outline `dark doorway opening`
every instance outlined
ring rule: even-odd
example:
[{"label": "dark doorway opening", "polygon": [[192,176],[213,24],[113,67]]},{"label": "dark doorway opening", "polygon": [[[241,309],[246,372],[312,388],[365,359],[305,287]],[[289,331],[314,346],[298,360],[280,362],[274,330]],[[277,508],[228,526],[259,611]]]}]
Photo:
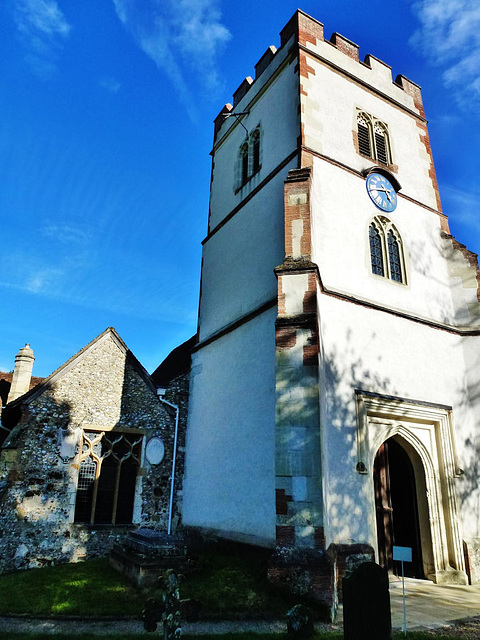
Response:
[{"label": "dark doorway opening", "polygon": [[401,564],[393,561],[393,545],[412,548],[412,563],[404,563],[405,576],[424,579],[415,477],[413,466],[408,454],[398,441],[391,438],[382,444],[376,455],[374,465],[374,477],[376,516],[379,558],[378,563],[396,575],[401,575]]}]

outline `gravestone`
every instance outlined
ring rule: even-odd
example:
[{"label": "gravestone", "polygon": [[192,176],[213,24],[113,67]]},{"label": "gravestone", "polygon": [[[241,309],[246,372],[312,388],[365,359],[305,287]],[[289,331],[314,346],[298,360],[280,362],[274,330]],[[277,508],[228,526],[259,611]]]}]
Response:
[{"label": "gravestone", "polygon": [[344,640],[391,640],[391,619],[388,575],[386,570],[372,562],[367,562],[358,566],[351,575],[343,579],[344,633]]},{"label": "gravestone", "polygon": [[299,603],[286,613],[287,623],[287,634],[288,638],[296,638],[300,640],[305,640],[312,637],[314,634],[314,618],[313,613],[309,608]]},{"label": "gravestone", "polygon": [[144,609],[141,616],[143,621],[146,632],[153,632],[157,630],[159,621],[163,623],[163,636],[164,640],[175,640],[181,637],[181,603],[179,593],[179,577],[173,570],[169,569],[165,573],[162,579],[163,585],[163,597],[161,601],[154,598],[148,598]]}]

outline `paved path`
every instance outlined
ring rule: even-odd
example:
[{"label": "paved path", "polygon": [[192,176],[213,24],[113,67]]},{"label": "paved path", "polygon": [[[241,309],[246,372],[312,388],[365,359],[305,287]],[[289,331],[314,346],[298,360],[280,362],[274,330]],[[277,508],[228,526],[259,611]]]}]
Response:
[{"label": "paved path", "polygon": [[[439,629],[457,620],[478,617],[480,626],[480,585],[470,586],[439,586],[427,581],[406,579],[407,629],[412,630]],[[131,619],[119,620],[85,620],[33,619],[21,617],[0,617],[0,637],[7,639],[6,632],[25,631],[52,634],[63,632],[73,636],[88,632],[97,635],[105,635],[111,633],[124,633],[132,636],[144,633],[141,621]],[[209,622],[185,623],[183,627],[183,635],[222,634],[233,634],[245,631],[268,632],[286,631],[285,621],[231,621],[229,622]],[[402,582],[393,582],[390,586],[392,617],[393,628],[401,629],[403,623]],[[338,622],[334,625],[318,625],[319,629],[342,630],[342,612],[340,608]]]},{"label": "paved path", "polygon": [[[407,628],[420,630],[427,629],[434,629],[448,624],[455,620],[459,620],[472,617],[480,616],[480,584],[472,586],[448,585],[437,585],[429,581],[424,580],[406,579],[406,598]],[[403,622],[402,585],[401,581],[390,582],[391,609],[392,613],[392,624],[394,628],[402,628]]]}]

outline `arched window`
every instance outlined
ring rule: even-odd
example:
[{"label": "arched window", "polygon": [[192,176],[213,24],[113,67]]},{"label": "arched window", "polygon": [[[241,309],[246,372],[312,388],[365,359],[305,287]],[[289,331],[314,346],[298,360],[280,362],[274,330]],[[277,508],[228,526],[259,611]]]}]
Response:
[{"label": "arched window", "polygon": [[357,116],[357,122],[358,144],[360,153],[369,157],[372,157],[371,132],[371,119],[366,113],[360,112]]},{"label": "arched window", "polygon": [[112,431],[113,432],[84,432],[80,457],[75,509],[74,522],[94,524],[126,524],[132,522],[135,497],[136,481],[140,469],[143,435],[135,434]]},{"label": "arched window", "polygon": [[385,277],[391,280],[404,284],[406,283],[403,247],[402,241],[400,235],[395,227],[389,219],[383,216],[378,216],[369,224],[369,242],[371,269],[373,274]]},{"label": "arched window", "polygon": [[391,279],[399,282],[403,282],[402,275],[402,270],[400,252],[400,248],[399,243],[392,229],[390,229],[387,236],[388,250],[389,259],[390,275]]},{"label": "arched window", "polygon": [[370,251],[372,272],[377,275],[383,276],[385,275],[382,245],[383,245],[381,234],[375,223],[372,223],[369,228]]},{"label": "arched window", "polygon": [[260,123],[252,132],[248,134],[239,148],[237,163],[235,169],[235,193],[237,193],[261,170],[262,146],[261,148],[262,136]]},{"label": "arched window", "polygon": [[260,168],[260,132],[258,128],[251,134],[251,138],[252,160],[253,158],[252,167],[252,174],[256,173]]},{"label": "arched window", "polygon": [[363,111],[357,111],[357,126],[358,152],[363,155],[378,161],[380,163],[387,165],[392,162],[391,155],[391,150],[387,125]]},{"label": "arched window", "polygon": [[389,151],[388,136],[386,128],[384,124],[376,121],[374,125],[374,132],[375,148],[376,152],[375,156],[378,161],[384,164],[388,164],[390,156]]},{"label": "arched window", "polygon": [[248,144],[246,141],[242,146],[240,151],[241,165],[241,183],[242,185],[246,183],[248,179],[249,159],[248,148]]}]

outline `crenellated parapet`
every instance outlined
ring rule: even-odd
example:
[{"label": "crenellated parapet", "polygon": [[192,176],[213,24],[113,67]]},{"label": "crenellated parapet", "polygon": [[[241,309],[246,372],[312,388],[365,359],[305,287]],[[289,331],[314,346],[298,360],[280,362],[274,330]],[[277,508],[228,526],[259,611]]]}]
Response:
[{"label": "crenellated parapet", "polygon": [[[246,95],[254,89],[259,81],[263,83],[267,75],[274,73],[274,62],[284,50],[297,47],[299,54],[301,75],[306,52],[317,56],[333,66],[340,68],[350,75],[357,76],[361,82],[375,86],[382,85],[383,89],[390,87],[390,94],[398,99],[399,89],[412,100],[407,101],[421,117],[425,118],[420,87],[400,73],[394,81],[390,66],[371,54],[366,54],[362,61],[359,55],[359,45],[337,32],[332,33],[329,39],[325,37],[323,24],[302,11],[298,9],[280,32],[280,48],[270,46],[255,65],[254,78],[247,76],[240,84],[233,95],[233,110],[241,102]],[[221,111],[215,120],[215,139],[221,127],[226,115],[232,111],[232,106],[227,104]]]}]

